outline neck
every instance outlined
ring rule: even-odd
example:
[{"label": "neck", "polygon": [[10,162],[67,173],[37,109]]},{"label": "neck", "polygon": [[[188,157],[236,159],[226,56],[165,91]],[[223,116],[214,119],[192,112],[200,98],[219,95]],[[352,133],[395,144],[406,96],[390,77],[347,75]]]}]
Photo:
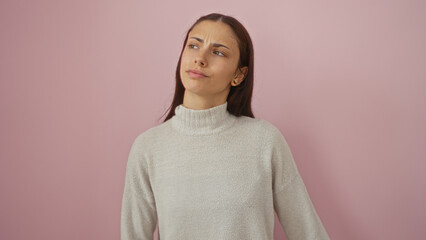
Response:
[{"label": "neck", "polygon": [[225,103],[212,107],[205,109],[194,109],[188,108],[181,104],[175,108],[175,114],[172,119],[172,124],[175,129],[184,134],[189,135],[203,135],[210,134],[221,131],[229,127],[233,124],[236,119],[236,117],[227,111],[227,101]]}]

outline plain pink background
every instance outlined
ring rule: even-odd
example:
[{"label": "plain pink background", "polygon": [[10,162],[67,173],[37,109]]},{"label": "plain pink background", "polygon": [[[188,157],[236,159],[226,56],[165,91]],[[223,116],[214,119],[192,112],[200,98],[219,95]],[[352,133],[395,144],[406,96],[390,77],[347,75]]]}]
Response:
[{"label": "plain pink background", "polygon": [[[0,192],[0,239],[10,240],[25,239],[120,239],[120,215],[126,163],[132,141],[141,132],[160,123],[160,119],[172,100],[175,79],[174,75],[185,32],[199,16],[212,12],[218,12],[234,16],[246,26],[253,40],[255,52],[255,83],[253,110],[256,117],[268,120],[279,128],[287,140],[316,209],[332,239],[358,240],[373,239],[426,239],[425,219],[426,215],[426,161],[426,5],[424,1],[252,1],[140,1],[31,1],[1,0],[0,5],[0,108],[1,112],[0,139]],[[276,239],[284,239],[284,233],[276,217],[275,230]]]}]

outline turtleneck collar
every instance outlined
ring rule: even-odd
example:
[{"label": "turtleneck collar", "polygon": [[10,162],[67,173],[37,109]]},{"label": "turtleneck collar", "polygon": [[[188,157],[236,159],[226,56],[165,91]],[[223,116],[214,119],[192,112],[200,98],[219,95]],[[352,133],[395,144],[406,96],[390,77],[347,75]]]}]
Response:
[{"label": "turtleneck collar", "polygon": [[186,108],[183,104],[178,105],[175,109],[175,114],[171,120],[173,127],[177,130],[187,135],[203,135],[210,134],[221,131],[229,127],[233,124],[237,117],[231,114],[227,111],[227,107],[228,101],[220,105],[206,109],[198,110]]}]

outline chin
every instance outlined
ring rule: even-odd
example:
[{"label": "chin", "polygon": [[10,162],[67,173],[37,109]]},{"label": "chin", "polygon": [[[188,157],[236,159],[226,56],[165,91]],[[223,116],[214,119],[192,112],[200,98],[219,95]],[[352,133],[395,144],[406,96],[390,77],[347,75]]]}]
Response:
[{"label": "chin", "polygon": [[183,85],[186,91],[188,91],[192,93],[192,94],[203,95],[207,94],[208,92],[203,85],[199,84],[198,81],[191,79],[190,80],[188,80],[192,82],[189,82],[183,81]]}]

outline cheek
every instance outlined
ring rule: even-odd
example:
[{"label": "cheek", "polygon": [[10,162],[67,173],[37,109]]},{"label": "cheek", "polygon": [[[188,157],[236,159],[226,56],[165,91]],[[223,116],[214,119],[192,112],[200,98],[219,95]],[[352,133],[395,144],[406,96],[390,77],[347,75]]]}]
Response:
[{"label": "cheek", "polygon": [[188,58],[187,54],[183,53],[182,54],[180,61],[181,61],[180,67],[181,71],[184,69],[186,69],[188,66]]},{"label": "cheek", "polygon": [[183,63],[187,63],[191,61],[191,58],[190,53],[189,53],[186,51],[185,50],[182,54],[181,61]]},{"label": "cheek", "polygon": [[228,62],[221,62],[215,66],[215,72],[223,78],[230,79],[233,77],[234,71],[233,65]]}]

